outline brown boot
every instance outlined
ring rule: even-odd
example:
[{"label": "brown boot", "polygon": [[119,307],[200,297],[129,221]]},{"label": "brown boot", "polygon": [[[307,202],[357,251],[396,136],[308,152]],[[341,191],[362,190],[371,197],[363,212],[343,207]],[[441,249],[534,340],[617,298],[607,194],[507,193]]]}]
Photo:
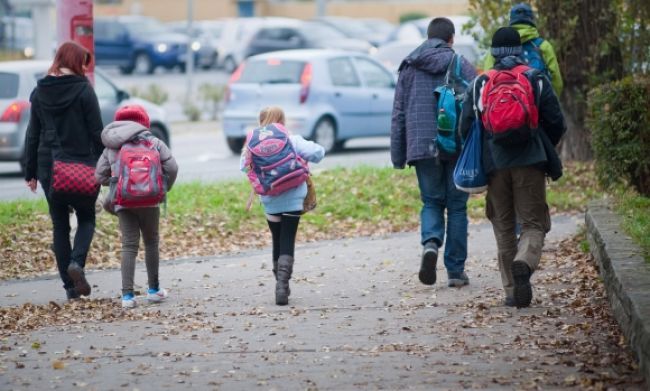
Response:
[{"label": "brown boot", "polygon": [[276,305],[288,305],[288,298],[290,294],[289,281],[291,277],[293,268],[294,260],[293,256],[285,255],[281,255],[278,260],[277,275],[276,289],[275,293],[276,297]]}]

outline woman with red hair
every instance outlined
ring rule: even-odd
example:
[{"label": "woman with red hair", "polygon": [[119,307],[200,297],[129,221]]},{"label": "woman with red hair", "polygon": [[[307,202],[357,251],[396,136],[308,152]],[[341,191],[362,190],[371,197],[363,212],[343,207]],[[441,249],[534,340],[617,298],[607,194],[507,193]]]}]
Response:
[{"label": "woman with red hair", "polygon": [[[30,97],[31,107],[31,115],[26,135],[25,148],[25,179],[28,187],[35,193],[37,186],[37,179],[41,184],[47,200],[53,227],[53,247],[58,269],[68,299],[77,298],[81,295],[89,295],[91,290],[84,273],[85,262],[95,230],[95,203],[97,196],[53,194],[50,190],[52,178],[53,153],[60,153],[73,158],[92,162],[96,162],[103,150],[101,139],[101,133],[103,126],[97,97],[85,74],[86,69],[91,62],[91,54],[82,46],[74,42],[65,42],[58,49],[47,76],[39,80]],[[71,208],[76,214],[78,224],[73,247],[70,242],[70,224],[69,215]]]}]

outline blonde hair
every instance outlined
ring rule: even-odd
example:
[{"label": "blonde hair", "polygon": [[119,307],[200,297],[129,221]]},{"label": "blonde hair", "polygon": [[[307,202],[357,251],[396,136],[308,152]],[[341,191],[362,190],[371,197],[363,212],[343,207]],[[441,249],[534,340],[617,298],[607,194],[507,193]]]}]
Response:
[{"label": "blonde hair", "polygon": [[270,106],[261,110],[259,114],[259,125],[264,126],[268,125],[272,123],[279,123],[285,126],[285,116],[283,111],[280,107],[274,106]]}]

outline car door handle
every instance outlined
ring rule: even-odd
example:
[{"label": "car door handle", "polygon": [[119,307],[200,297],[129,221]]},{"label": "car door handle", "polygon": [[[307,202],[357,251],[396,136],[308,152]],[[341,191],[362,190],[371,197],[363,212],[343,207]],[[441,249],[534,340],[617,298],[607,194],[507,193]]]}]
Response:
[{"label": "car door handle", "polygon": [[343,95],[339,92],[335,92],[334,95],[336,97],[340,97]]},{"label": "car door handle", "polygon": [[372,96],[373,99],[376,99],[380,96],[376,93],[373,93]]}]

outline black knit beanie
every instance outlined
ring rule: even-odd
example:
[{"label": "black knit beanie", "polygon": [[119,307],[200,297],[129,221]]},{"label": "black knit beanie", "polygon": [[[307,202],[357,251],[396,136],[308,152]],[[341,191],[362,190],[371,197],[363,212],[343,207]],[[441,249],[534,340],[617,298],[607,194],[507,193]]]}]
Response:
[{"label": "black knit beanie", "polygon": [[522,53],[522,49],[520,36],[517,30],[511,27],[501,27],[493,35],[491,47],[491,54],[496,58],[500,58],[508,56],[517,56]]}]

